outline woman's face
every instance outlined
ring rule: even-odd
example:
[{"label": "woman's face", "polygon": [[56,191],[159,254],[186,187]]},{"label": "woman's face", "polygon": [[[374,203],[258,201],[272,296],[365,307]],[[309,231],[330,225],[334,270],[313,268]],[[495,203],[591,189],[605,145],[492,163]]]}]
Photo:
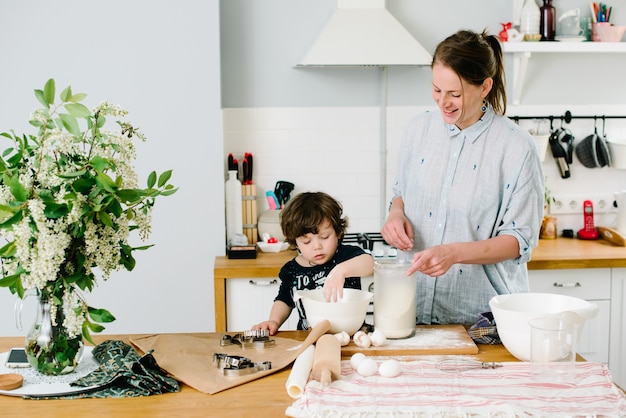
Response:
[{"label": "woman's face", "polygon": [[461,79],[458,74],[451,69],[439,63],[434,63],[432,69],[432,95],[433,99],[437,104],[441,112],[445,122],[449,124],[454,124],[460,129],[464,129],[474,124],[481,118],[484,113],[482,109],[484,99],[490,90],[492,85],[492,78],[486,79],[481,86],[476,86],[468,83]]},{"label": "woman's face", "polygon": [[296,244],[303,258],[308,261],[310,266],[325,264],[334,256],[338,246],[338,237],[330,222],[326,221],[319,227],[317,234],[309,233],[303,236],[296,238]]}]

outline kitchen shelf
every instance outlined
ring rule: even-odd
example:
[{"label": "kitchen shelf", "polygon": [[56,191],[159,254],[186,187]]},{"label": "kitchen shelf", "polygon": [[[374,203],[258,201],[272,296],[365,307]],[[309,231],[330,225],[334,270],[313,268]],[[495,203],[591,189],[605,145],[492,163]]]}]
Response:
[{"label": "kitchen shelf", "polygon": [[514,60],[514,68],[513,77],[514,93],[513,98],[516,105],[520,104],[521,95],[526,74],[527,64],[533,53],[619,53],[626,54],[626,42],[556,42],[503,42],[503,49],[504,53],[512,53]]}]

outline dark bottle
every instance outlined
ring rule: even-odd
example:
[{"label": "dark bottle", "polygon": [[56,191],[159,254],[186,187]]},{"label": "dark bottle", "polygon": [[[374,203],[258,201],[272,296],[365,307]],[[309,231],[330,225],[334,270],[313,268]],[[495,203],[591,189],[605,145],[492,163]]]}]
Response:
[{"label": "dark bottle", "polygon": [[556,11],[552,4],[552,0],[543,0],[543,5],[540,9],[540,32],[542,36],[540,41],[555,41],[556,24]]}]

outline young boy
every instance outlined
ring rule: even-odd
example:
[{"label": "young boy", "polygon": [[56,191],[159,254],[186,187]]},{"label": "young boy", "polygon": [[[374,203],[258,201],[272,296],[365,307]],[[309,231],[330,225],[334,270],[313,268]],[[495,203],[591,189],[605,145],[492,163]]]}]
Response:
[{"label": "young boy", "polygon": [[278,294],[274,301],[268,320],[255,325],[252,329],[266,329],[273,335],[290,315],[292,310],[297,307],[299,313],[298,330],[309,329],[305,314],[300,303],[295,302],[296,291],[306,289],[316,289],[322,287],[324,296],[327,301],[336,302],[343,294],[343,287],[361,289],[360,277],[373,274],[374,258],[359,247],[341,244],[349,222],[343,216],[343,209],[340,203],[326,193],[320,192],[307,192],[296,195],[284,208],[281,215],[281,227],[286,240],[291,245],[296,246],[299,254],[281,268],[279,275],[281,282]]}]

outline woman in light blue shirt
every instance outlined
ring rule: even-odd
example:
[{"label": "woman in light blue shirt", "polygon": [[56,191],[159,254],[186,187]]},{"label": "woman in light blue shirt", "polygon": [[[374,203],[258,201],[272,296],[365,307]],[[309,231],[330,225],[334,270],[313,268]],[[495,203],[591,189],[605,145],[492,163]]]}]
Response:
[{"label": "woman in light blue shirt", "polygon": [[427,112],[414,118],[408,126],[399,153],[399,166],[389,213],[381,234],[387,242],[412,257],[412,263],[406,274],[417,272],[418,280],[416,322],[423,324],[474,324],[480,313],[489,311],[489,301],[494,295],[528,291],[528,276],[526,264],[537,242],[543,213],[543,177],[540,158],[531,136],[505,116],[506,98],[502,51],[498,38],[492,35],[463,30],[452,35],[439,44],[435,51],[432,64],[432,96],[440,112]]}]

